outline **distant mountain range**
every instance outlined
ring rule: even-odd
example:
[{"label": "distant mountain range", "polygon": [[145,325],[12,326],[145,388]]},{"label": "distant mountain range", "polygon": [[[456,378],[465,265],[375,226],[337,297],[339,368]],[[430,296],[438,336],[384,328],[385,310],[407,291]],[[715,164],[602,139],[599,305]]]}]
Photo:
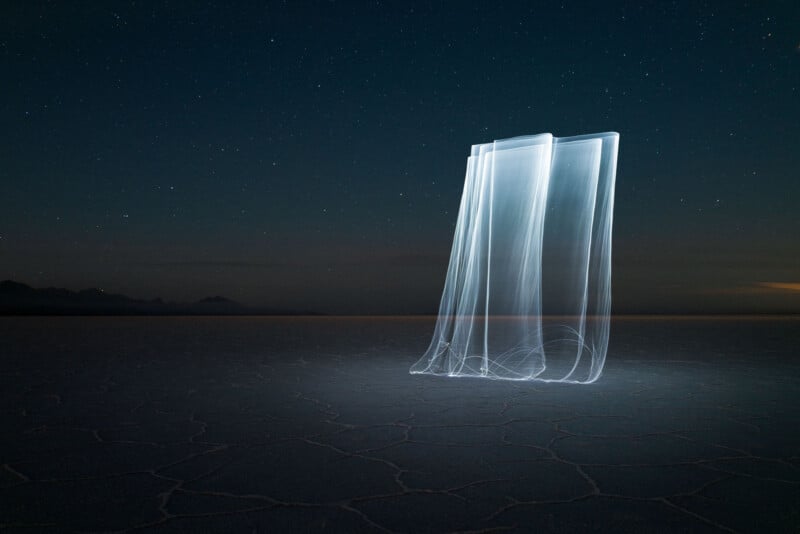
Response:
[{"label": "distant mountain range", "polygon": [[208,297],[196,302],[186,303],[166,302],[159,298],[152,300],[138,300],[123,295],[106,293],[97,288],[85,289],[77,292],[61,288],[45,288],[37,289],[19,282],[7,280],[0,282],[0,315],[321,315],[313,312],[252,307],[241,304],[221,296]]}]

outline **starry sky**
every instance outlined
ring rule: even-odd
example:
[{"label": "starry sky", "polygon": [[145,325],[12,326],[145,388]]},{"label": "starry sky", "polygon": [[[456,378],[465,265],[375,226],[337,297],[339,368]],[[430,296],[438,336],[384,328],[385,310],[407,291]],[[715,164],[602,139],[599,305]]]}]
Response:
[{"label": "starry sky", "polygon": [[94,287],[135,297],[186,301],[219,294],[247,304],[336,313],[435,313],[442,290],[470,144],[547,131],[559,136],[614,130],[620,133],[613,254],[615,313],[800,312],[800,3],[787,2],[522,2],[499,5],[491,2],[25,2],[5,3],[0,10],[0,124],[0,276],[37,286]]}]

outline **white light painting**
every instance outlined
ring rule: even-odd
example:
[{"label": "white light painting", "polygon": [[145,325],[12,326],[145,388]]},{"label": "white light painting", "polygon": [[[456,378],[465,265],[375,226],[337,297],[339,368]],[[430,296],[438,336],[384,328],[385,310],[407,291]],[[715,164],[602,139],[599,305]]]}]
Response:
[{"label": "white light painting", "polygon": [[443,295],[431,345],[421,359],[411,367],[410,373],[591,384],[602,374],[609,340],[611,293],[611,246],[614,197],[619,134],[611,132],[560,138],[547,134],[511,138],[473,146],[467,165],[466,177]]}]

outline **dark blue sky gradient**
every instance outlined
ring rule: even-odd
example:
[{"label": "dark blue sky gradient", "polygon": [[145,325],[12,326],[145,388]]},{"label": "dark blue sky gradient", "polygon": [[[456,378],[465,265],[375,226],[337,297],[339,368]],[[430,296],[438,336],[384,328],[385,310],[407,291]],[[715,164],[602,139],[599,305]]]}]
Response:
[{"label": "dark blue sky gradient", "polygon": [[191,300],[218,293],[245,303],[337,313],[420,313],[436,311],[443,283],[470,144],[546,130],[558,136],[613,130],[621,133],[614,234],[614,310],[624,312],[800,311],[800,248],[800,5],[795,2],[626,2],[533,4],[348,2],[286,3],[18,2],[0,9],[0,117],[4,139],[0,146],[0,279],[11,278],[37,286],[96,287],[137,297]]}]

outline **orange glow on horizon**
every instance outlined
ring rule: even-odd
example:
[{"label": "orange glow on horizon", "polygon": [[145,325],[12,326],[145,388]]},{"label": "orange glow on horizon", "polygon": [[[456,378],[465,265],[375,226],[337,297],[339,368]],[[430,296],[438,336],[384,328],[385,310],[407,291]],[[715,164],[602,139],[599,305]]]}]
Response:
[{"label": "orange glow on horizon", "polygon": [[759,282],[758,285],[765,288],[792,291],[800,291],[800,282]]}]

